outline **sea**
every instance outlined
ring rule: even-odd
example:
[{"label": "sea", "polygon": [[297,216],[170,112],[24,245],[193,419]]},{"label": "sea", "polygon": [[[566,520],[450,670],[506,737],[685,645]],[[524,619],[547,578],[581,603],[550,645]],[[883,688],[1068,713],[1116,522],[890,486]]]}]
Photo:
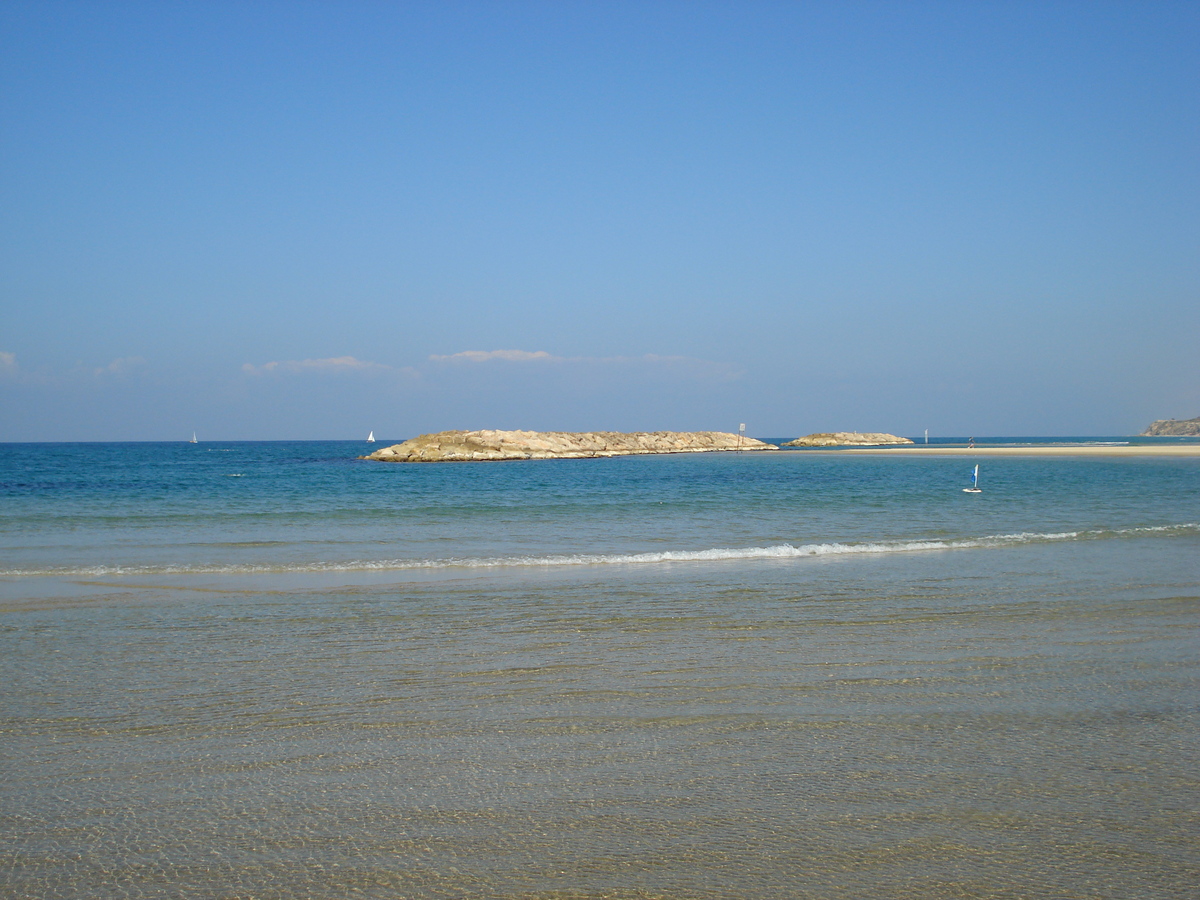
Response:
[{"label": "sea", "polygon": [[[960,438],[947,456],[780,451],[481,463],[385,464],[357,458],[374,448],[361,441],[0,444],[0,896],[7,898],[496,898],[500,900],[756,900],[770,898],[1190,898],[1200,893],[1200,457],[973,457]],[[1117,438],[975,438],[976,444],[1122,444],[1143,439]],[[965,493],[978,462],[980,494]]]}]

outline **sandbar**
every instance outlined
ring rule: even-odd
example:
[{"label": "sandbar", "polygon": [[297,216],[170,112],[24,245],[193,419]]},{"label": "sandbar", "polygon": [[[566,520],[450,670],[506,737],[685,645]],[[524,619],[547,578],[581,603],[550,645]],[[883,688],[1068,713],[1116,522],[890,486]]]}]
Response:
[{"label": "sandbar", "polygon": [[1121,445],[1031,445],[1009,446],[943,446],[909,445],[886,448],[849,448],[834,450],[781,450],[781,452],[863,455],[912,456],[1003,457],[1200,457],[1200,442],[1194,444],[1146,445],[1139,444]]}]

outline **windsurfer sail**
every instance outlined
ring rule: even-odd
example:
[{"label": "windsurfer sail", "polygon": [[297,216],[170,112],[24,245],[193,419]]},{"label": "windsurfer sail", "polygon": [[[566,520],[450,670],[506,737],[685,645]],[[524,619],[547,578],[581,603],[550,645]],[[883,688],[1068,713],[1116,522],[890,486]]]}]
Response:
[{"label": "windsurfer sail", "polygon": [[973,493],[981,493],[981,490],[978,486],[979,465],[976,464],[972,473],[972,482],[971,487],[965,488],[963,490],[964,492]]}]

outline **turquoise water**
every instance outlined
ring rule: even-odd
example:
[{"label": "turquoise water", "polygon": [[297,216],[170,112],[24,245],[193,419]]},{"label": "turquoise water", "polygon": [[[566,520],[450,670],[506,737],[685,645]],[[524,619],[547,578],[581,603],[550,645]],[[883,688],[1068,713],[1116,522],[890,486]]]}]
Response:
[{"label": "turquoise water", "polygon": [[962,493],[976,460],[783,452],[410,466],[356,461],[362,442],[206,444],[0,445],[1,888],[10,897],[668,897],[1192,897],[1200,874],[1200,723],[1197,615],[1200,610],[1200,458],[980,459],[980,496]]}]

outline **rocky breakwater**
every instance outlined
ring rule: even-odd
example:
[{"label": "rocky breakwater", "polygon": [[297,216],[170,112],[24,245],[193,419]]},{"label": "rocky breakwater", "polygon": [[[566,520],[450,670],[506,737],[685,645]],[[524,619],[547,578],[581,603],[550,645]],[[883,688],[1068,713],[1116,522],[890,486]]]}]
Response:
[{"label": "rocky breakwater", "polygon": [[912,440],[890,434],[878,433],[837,432],[835,433],[814,433],[782,444],[783,447],[829,447],[852,446],[874,446],[912,444]]},{"label": "rocky breakwater", "polygon": [[706,452],[719,451],[754,451],[779,449],[774,445],[732,433],[710,432],[660,432],[638,433],[596,432],[577,433],[481,430],[477,431],[450,431],[424,435],[376,451],[360,458],[389,462],[426,462],[608,457],[628,455]]},{"label": "rocky breakwater", "polygon": [[1155,421],[1141,434],[1145,436],[1200,436],[1200,417],[1187,420],[1178,420],[1172,419]]}]

